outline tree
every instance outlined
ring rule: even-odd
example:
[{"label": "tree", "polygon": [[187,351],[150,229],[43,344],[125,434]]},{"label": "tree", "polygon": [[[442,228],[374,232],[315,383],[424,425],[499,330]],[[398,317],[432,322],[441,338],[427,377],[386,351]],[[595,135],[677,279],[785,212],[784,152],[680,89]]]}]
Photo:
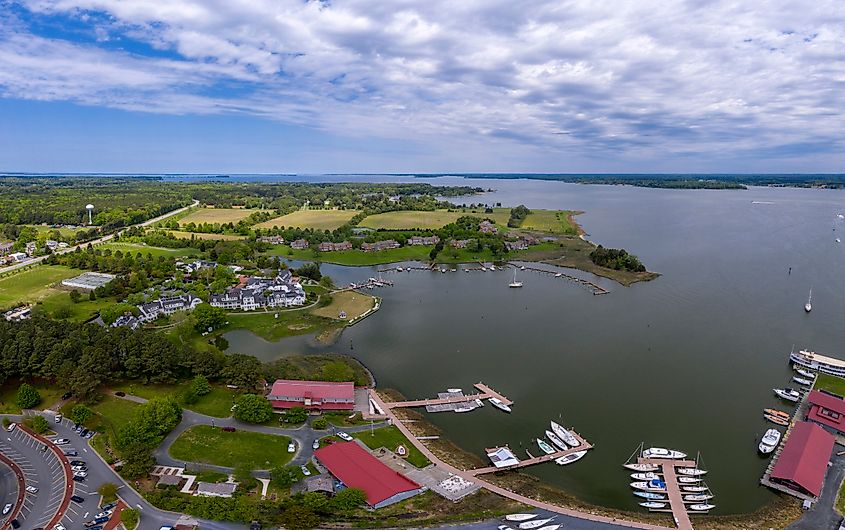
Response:
[{"label": "tree", "polygon": [[320,264],[311,262],[313,263],[307,263],[298,268],[293,271],[295,275],[301,277],[308,278],[316,282],[319,282],[322,276],[320,269]]},{"label": "tree", "polygon": [[116,498],[118,487],[117,485],[113,483],[108,482],[101,485],[96,491],[103,497],[103,499],[106,503],[114,501]]},{"label": "tree", "polygon": [[260,377],[260,371],[262,367],[261,363],[255,356],[240,354],[233,354],[226,357],[226,365],[220,370],[220,376],[228,383],[249,390],[257,388]]},{"label": "tree", "polygon": [[263,397],[253,394],[245,394],[238,399],[234,414],[235,418],[248,423],[263,423],[269,420],[272,416],[272,407],[269,401]]},{"label": "tree", "polygon": [[287,488],[289,487],[298,480],[299,476],[295,468],[288,466],[278,466],[270,470],[271,477],[271,481],[277,486],[281,488]]},{"label": "tree", "polygon": [[120,514],[120,519],[124,526],[128,530],[133,530],[137,525],[139,521],[140,516],[138,510],[130,508],[125,508]]},{"label": "tree", "polygon": [[367,498],[365,492],[359,489],[353,488],[346,488],[336,493],[329,504],[331,510],[337,512],[350,512],[364,505]]},{"label": "tree", "polygon": [[155,398],[139,406],[136,413],[136,420],[140,425],[142,429],[155,436],[164,436],[172,430],[180,423],[182,416],[182,410],[176,401],[170,398]]},{"label": "tree", "polygon": [[86,406],[81,404],[77,404],[71,409],[71,413],[70,415],[74,422],[78,424],[82,424],[94,414],[92,410]]},{"label": "tree", "polygon": [[41,401],[41,396],[35,388],[26,383],[22,383],[17,391],[16,404],[23,409],[28,409],[37,406]]},{"label": "tree", "polygon": [[328,422],[326,418],[322,417],[315,419],[312,423],[312,428],[318,430],[323,430],[327,429],[328,425]]},{"label": "tree", "polygon": [[341,361],[332,361],[324,364],[321,370],[322,375],[321,378],[325,381],[339,382],[354,381],[355,375],[353,368],[345,362]]},{"label": "tree", "polygon": [[122,303],[108,305],[99,311],[100,316],[105,324],[110,325],[115,322],[118,318],[126,313],[132,313],[135,308],[131,305]]},{"label": "tree", "polygon": [[70,300],[74,303],[78,303],[81,299],[81,295],[79,291],[75,289],[69,293]]},{"label": "tree", "polygon": [[295,505],[284,511],[280,517],[280,520],[284,528],[291,530],[309,530],[314,528],[319,524],[320,520],[318,516],[311,510],[303,506]]},{"label": "tree", "polygon": [[208,381],[206,377],[202,375],[198,375],[193,378],[191,385],[191,388],[197,396],[201,396],[206,395],[211,392],[211,386]]},{"label": "tree", "polygon": [[283,413],[283,421],[287,423],[302,423],[306,421],[307,417],[307,411],[302,407],[293,407]]},{"label": "tree", "polygon": [[44,417],[40,416],[33,416],[32,418],[31,427],[34,432],[38,434],[44,434],[49,430],[50,426],[48,421]]},{"label": "tree", "polygon": [[93,289],[92,291],[89,292],[89,297],[88,297],[90,301],[94,301],[98,298],[97,297]]},{"label": "tree", "polygon": [[129,479],[135,479],[147,475],[155,464],[155,460],[152,455],[152,447],[142,443],[131,443],[119,451],[123,461],[123,465],[121,469],[121,474]]},{"label": "tree", "polygon": [[211,329],[217,329],[225,325],[226,319],[226,314],[224,308],[215,307],[205,303],[201,303],[193,310],[192,315],[195,322],[195,328],[201,332],[205,332]]}]

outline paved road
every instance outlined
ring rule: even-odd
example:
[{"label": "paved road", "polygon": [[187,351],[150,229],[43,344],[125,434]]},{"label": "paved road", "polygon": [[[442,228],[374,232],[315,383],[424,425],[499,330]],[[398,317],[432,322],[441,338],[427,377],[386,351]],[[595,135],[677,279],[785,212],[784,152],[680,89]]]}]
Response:
[{"label": "paved road", "polygon": [[[132,226],[142,227],[151,225],[169,217],[176,215],[199,205],[199,201],[195,200],[191,205],[169,212],[157,217]],[[8,266],[0,268],[0,273],[4,273],[37,264],[47,258],[47,256],[41,256]],[[85,247],[89,244],[95,245],[106,242],[114,238],[114,234],[109,234],[100,238],[56,251],[56,253],[63,253],[72,252],[79,248]],[[125,230],[132,227],[127,227],[115,233],[120,234]]]},{"label": "paved road", "polygon": [[834,508],[836,498],[845,475],[845,456],[838,456],[834,453],[840,448],[836,447],[831,461],[832,465],[828,471],[821,496],[818,502],[797,521],[788,527],[787,530],[837,530],[843,518]]},{"label": "paved road", "polygon": [[[622,530],[628,527],[623,526],[571,517],[541,510],[536,510],[529,513],[534,513],[538,514],[533,521],[550,518],[554,519],[547,525],[561,524],[563,529],[568,530]],[[477,523],[458,525],[449,525],[437,527],[442,530],[497,530],[500,525],[506,525],[513,529],[517,529],[519,523],[510,523],[502,519],[497,519]]]},{"label": "paved road", "polygon": [[18,517],[24,497],[24,489],[25,485],[22,471],[16,463],[0,453],[0,487],[0,505],[4,508],[9,505],[10,511],[4,515],[0,515],[0,528],[5,529],[10,527],[9,522]]}]

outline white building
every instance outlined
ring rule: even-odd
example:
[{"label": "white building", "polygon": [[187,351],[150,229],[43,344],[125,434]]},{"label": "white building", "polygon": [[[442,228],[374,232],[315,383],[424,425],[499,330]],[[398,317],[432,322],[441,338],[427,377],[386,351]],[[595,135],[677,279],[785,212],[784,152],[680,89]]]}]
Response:
[{"label": "white building", "polygon": [[201,299],[191,294],[180,295],[182,296],[169,297],[165,297],[137,306],[139,310],[140,314],[138,318],[139,322],[146,322],[154,320],[162,315],[168,316],[180,311],[187,311],[193,309],[203,302]]},{"label": "white building", "polygon": [[228,289],[224,294],[211,294],[209,302],[211,306],[227,309],[238,309],[246,311],[256,310],[262,308],[287,307],[303,305],[306,299],[305,292],[301,285],[293,279],[289,270],[281,270],[275,279],[251,277],[242,282],[239,286]]}]

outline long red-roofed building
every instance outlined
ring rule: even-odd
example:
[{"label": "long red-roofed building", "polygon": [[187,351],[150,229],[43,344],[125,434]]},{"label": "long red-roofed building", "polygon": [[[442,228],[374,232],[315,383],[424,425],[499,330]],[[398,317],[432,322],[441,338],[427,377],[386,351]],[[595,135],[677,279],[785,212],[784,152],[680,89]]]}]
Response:
[{"label": "long red-roofed building", "polygon": [[302,381],[296,380],[276,380],[267,398],[275,409],[289,409],[295,407],[303,407],[310,410],[353,410],[355,401],[354,396],[354,383],[347,382]]},{"label": "long red-roofed building", "polygon": [[845,433],[845,399],[815,390],[808,394],[807,400],[810,405],[807,414],[806,419],[820,425],[830,431]]},{"label": "long red-roofed building", "polygon": [[815,424],[808,422],[796,422],[785,444],[771,473],[770,480],[802,494],[817,497],[821,494],[824,479],[835,441],[834,436]]},{"label": "long red-roofed building", "polygon": [[366,493],[368,504],[374,508],[380,508],[411,497],[425,490],[420,485],[382,463],[357,443],[353,441],[332,444],[315,451],[315,455],[323,466],[335,477],[342,482],[345,486],[362,490]]}]

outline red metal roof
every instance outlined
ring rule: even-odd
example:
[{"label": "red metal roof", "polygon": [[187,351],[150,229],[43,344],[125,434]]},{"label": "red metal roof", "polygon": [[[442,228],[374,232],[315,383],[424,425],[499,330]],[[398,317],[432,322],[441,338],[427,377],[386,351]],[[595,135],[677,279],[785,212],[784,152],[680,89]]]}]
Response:
[{"label": "red metal roof", "polygon": [[839,398],[826,393],[814,390],[809,393],[808,398],[809,403],[817,405],[838,413],[841,414],[845,414],[845,399]]},{"label": "red metal roof", "polygon": [[806,419],[827,426],[845,433],[845,400],[819,391],[811,391],[808,397],[810,404]]},{"label": "red metal roof", "polygon": [[772,479],[791,482],[815,496],[819,496],[822,488],[827,467],[834,444],[834,437],[816,424],[805,422],[796,422],[786,442],[771,475]]},{"label": "red metal roof", "polygon": [[269,396],[290,397],[308,397],[316,400],[329,398],[354,400],[354,382],[334,382],[312,381],[286,380],[277,380],[273,385]]},{"label": "red metal roof", "polygon": [[420,488],[418,484],[387,466],[374,457],[355,442],[345,442],[329,445],[317,450],[315,454],[319,460],[330,472],[347,486],[363,490],[366,494],[368,504],[374,506],[391,497],[400,493],[416,490]]}]

